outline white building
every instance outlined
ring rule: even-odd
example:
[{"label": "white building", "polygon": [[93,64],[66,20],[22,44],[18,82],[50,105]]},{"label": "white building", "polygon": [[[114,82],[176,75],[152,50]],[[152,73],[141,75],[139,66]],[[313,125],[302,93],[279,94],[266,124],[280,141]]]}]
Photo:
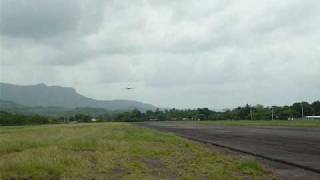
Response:
[{"label": "white building", "polygon": [[94,118],[91,119],[92,122],[96,122],[97,120]]},{"label": "white building", "polygon": [[306,119],[319,119],[320,121],[320,116],[305,116]]}]

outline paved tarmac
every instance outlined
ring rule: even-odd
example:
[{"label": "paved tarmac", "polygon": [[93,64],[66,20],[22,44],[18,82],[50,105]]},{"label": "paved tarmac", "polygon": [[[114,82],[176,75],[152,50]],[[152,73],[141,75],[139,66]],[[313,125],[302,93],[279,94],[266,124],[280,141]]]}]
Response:
[{"label": "paved tarmac", "polygon": [[208,125],[197,123],[171,122],[148,122],[140,124],[140,125],[162,131],[172,132],[176,134],[190,139],[212,144],[225,148],[259,157],[270,162],[268,164],[272,166],[282,179],[320,179],[320,128],[306,128],[284,127],[246,127],[226,126]]}]

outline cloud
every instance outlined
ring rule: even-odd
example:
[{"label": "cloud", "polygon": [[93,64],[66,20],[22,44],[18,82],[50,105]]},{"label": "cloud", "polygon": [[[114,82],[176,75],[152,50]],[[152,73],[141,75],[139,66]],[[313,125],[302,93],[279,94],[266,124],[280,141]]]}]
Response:
[{"label": "cloud", "polygon": [[[300,100],[319,100],[320,54],[320,32],[316,30],[320,28],[320,3],[316,0],[288,0],[280,1],[272,0],[216,1],[174,0],[132,1],[128,0],[120,1],[86,0],[82,1],[72,0],[65,1],[61,0],[0,0],[1,6],[0,27],[1,81],[26,84],[42,82],[54,85],[73,86],[85,95],[101,99],[134,99],[156,104],[160,106],[195,107],[201,106],[216,107],[230,107],[246,103],[275,104],[284,104]],[[119,90],[129,84],[138,88],[130,93]]]},{"label": "cloud", "polygon": [[1,0],[1,25],[0,32],[5,35],[8,36],[39,39],[40,38],[49,38],[69,33],[85,33],[96,26],[95,24],[100,20],[99,16],[102,9],[100,8],[101,2],[97,1],[91,1],[85,0],[80,2],[75,0],[70,0],[66,1],[62,0],[47,1],[35,0]]}]

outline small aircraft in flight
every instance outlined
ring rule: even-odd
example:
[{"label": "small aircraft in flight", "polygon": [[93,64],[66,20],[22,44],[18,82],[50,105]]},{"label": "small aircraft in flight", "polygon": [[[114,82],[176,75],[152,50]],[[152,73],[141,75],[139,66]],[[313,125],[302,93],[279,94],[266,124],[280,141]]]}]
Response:
[{"label": "small aircraft in flight", "polygon": [[123,89],[127,90],[132,90],[136,88],[134,87],[127,87]]}]

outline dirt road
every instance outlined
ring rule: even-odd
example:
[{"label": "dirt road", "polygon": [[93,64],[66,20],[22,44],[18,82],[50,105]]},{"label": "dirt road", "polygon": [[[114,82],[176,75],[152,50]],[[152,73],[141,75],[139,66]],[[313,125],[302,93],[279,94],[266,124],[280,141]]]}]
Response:
[{"label": "dirt road", "polygon": [[272,162],[271,164],[283,179],[306,179],[320,179],[320,128],[299,128],[277,127],[237,127],[225,126],[207,125],[196,123],[172,122],[149,122],[141,124],[141,125],[163,131],[172,132],[184,137],[206,143],[208,143],[236,151],[253,155]]}]

